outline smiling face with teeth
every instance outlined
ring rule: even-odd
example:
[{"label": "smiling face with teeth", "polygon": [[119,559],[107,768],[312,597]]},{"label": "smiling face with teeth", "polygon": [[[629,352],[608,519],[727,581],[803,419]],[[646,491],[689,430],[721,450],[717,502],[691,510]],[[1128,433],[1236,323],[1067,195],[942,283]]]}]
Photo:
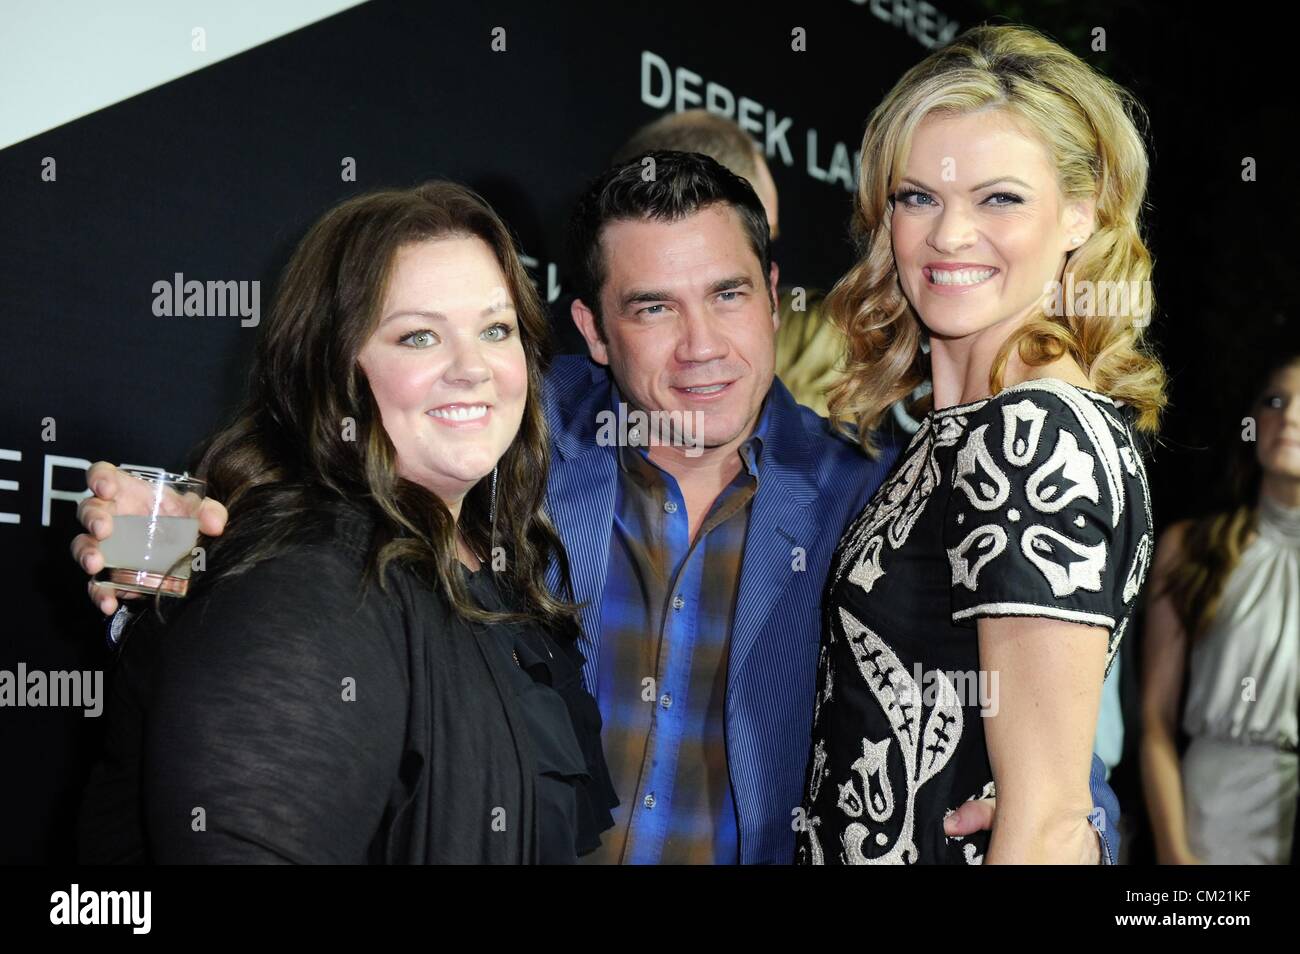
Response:
[{"label": "smiling face with teeth", "polygon": [[527,366],[506,278],[490,246],[480,238],[451,237],[405,245],[396,253],[377,328],[357,357],[381,413],[383,427],[395,447],[401,475],[435,492],[455,513],[463,496],[494,468],[519,431],[528,392]]},{"label": "smiling face with teeth", "polygon": [[1013,117],[997,109],[959,115],[932,113],[920,122],[913,136],[903,176],[891,199],[890,230],[901,290],[931,334],[931,349],[954,351],[989,364],[1001,343],[1040,306],[1047,285],[1061,276],[1067,254],[1078,247],[1071,238],[1093,233],[1093,202],[1066,202],[1046,145]]},{"label": "smiling face with teeth", "polygon": [[[765,277],[738,213],[726,203],[716,203],[674,222],[645,219],[612,221],[603,227],[600,238],[606,277],[601,292],[603,336],[592,312],[578,299],[571,311],[596,363],[607,364],[624,399],[642,411],[702,412],[704,453],[729,454],[751,435],[775,375],[775,331],[780,320],[775,308],[777,266]],[[651,448],[651,457],[684,452],[683,448]]]}]

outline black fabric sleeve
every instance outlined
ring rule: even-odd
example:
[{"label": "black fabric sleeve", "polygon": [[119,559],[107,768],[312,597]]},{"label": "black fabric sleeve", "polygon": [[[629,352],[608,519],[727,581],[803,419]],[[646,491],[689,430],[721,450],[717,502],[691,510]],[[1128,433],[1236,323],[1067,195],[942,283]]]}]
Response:
[{"label": "black fabric sleeve", "polygon": [[991,403],[972,420],[958,447],[944,529],[945,543],[952,572],[951,605],[953,623],[972,625],[977,617],[1040,616],[1114,629],[1127,612],[1129,571],[1146,524],[1145,506],[1136,475],[1136,462],[1125,436],[1101,410],[1077,391],[1034,390]]},{"label": "black fabric sleeve", "polygon": [[396,781],[405,735],[409,689],[405,628],[397,599],[373,587],[362,602],[359,559],[340,547],[303,545],[222,583],[186,610],[169,628],[144,736],[143,784],[147,835],[153,860],[162,863],[363,863]]}]

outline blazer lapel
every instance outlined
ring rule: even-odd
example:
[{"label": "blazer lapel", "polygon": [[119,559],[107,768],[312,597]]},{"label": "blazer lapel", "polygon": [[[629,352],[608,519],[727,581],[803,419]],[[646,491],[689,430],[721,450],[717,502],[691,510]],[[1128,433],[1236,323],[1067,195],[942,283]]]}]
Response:
[{"label": "blazer lapel", "polygon": [[[587,604],[582,610],[582,637],[580,648],[586,660],[584,673],[589,691],[595,692],[599,663],[602,597],[607,575],[615,496],[616,464],[612,456],[597,449],[573,460],[553,459],[547,495],[547,506],[567,552],[576,601]],[[554,584],[558,584],[558,568],[553,568]]]},{"label": "blazer lapel", "polygon": [[773,403],[770,428],[759,469],[759,487],[753,502],[743,558],[733,625],[728,684],[734,683],[773,609],[796,573],[806,572],[806,557],[816,535],[826,531],[818,523],[812,504],[817,498],[817,488],[807,473],[811,459],[807,436],[799,419],[798,406],[778,379],[774,381],[771,396]]}]

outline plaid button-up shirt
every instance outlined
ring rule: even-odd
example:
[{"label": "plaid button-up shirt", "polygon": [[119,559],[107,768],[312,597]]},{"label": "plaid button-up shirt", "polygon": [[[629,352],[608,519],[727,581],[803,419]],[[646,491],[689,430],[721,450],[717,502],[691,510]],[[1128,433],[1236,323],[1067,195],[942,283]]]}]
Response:
[{"label": "plaid button-up shirt", "polygon": [[728,656],[751,501],[756,491],[768,413],[766,402],[755,432],[740,448],[743,468],[715,500],[694,541],[690,539],[686,505],[676,479],[650,462],[644,448],[618,447],[619,472],[607,578],[602,605],[599,685],[596,693],[602,714],[604,750],[621,803],[614,813],[615,827],[603,835],[601,848],[583,860],[596,863],[736,863],[739,859],[738,825],[727,761],[725,714]]}]

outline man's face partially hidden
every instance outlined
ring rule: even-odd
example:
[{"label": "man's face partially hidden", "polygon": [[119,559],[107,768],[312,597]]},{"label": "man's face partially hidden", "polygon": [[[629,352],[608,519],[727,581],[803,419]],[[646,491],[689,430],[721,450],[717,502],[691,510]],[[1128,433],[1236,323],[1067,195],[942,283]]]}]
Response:
[{"label": "man's face partially hidden", "polygon": [[596,362],[607,365],[625,400],[643,411],[702,412],[703,448],[738,446],[751,434],[774,376],[777,268],[766,277],[749,243],[739,214],[727,204],[714,204],[674,223],[644,219],[609,222],[600,233],[606,280],[600,292],[604,337],[597,330],[593,313],[579,300],[574,303],[573,315]]}]

